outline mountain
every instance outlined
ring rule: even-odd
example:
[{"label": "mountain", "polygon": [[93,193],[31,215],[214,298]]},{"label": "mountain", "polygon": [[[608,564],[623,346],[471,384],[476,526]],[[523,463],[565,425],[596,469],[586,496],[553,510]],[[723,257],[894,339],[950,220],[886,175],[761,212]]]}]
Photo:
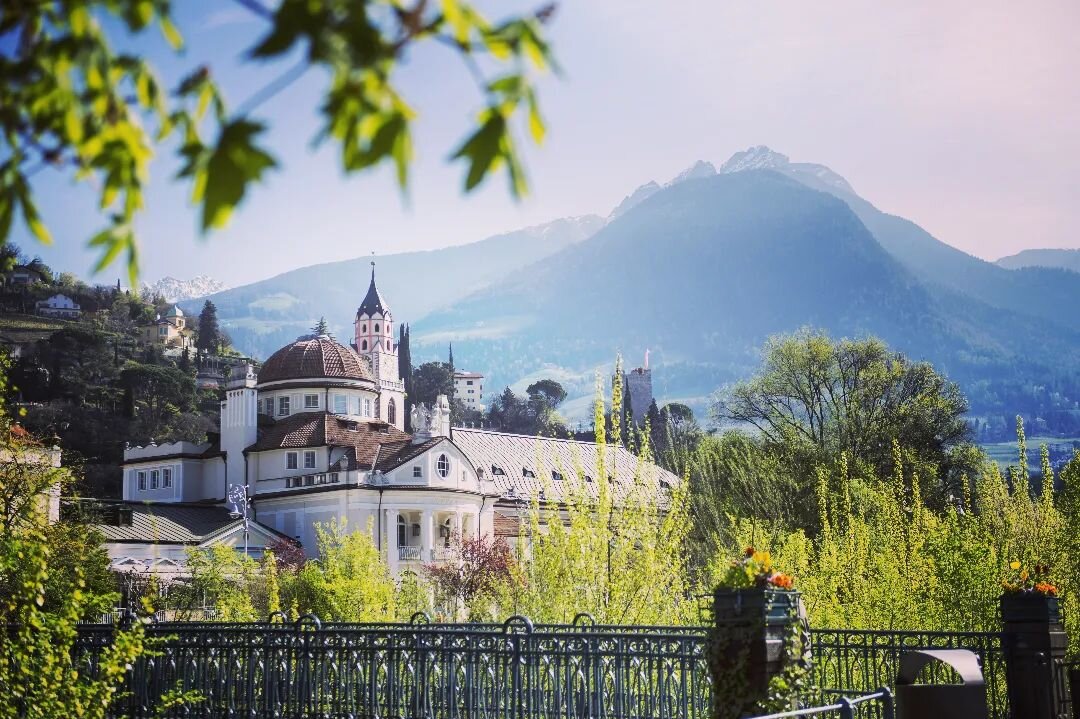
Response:
[{"label": "mountain", "polygon": [[1059,268],[1033,267],[1009,269],[970,255],[939,240],[911,221],[883,212],[857,194],[843,178],[825,166],[806,163],[791,163],[786,156],[761,145],[734,156],[718,170],[726,175],[748,169],[766,168],[780,172],[809,187],[829,193],[843,200],[867,227],[880,245],[941,298],[957,293],[968,296],[996,309],[1014,311],[1046,324],[1049,330],[1059,326],[1080,331],[1080,314],[1061,311],[1080,300],[1080,274],[1067,272]]},{"label": "mountain", "polygon": [[[492,237],[475,243],[428,251],[402,253],[380,257],[376,268],[380,288],[389,301],[396,320],[407,323],[499,280],[516,270],[587,238],[605,224],[603,219],[594,215],[561,219],[545,224]],[[218,310],[219,319],[238,350],[262,359],[307,331],[323,316],[339,339],[352,337],[351,323],[372,269],[370,256],[350,260],[307,266],[261,281],[210,295]],[[180,304],[185,311],[198,312],[204,298]]]},{"label": "mountain", "polygon": [[593,367],[610,362],[618,349],[632,356],[651,348],[660,398],[695,398],[699,407],[720,384],[742,377],[757,365],[759,348],[770,335],[813,325],[841,338],[875,334],[914,358],[932,360],[939,369],[964,382],[990,381],[1021,362],[1047,372],[1051,370],[1028,354],[1038,346],[1040,356],[1063,367],[1080,368],[1080,333],[1061,327],[1049,331],[1020,312],[994,306],[947,287],[932,287],[881,244],[851,206],[835,194],[809,188],[802,177],[813,177],[835,188],[843,186],[819,167],[801,166],[791,173],[757,168],[730,170],[670,184],[607,223],[599,232],[413,324],[413,354],[454,341],[455,355],[488,372],[492,389],[543,373],[556,375],[579,393],[591,393]]},{"label": "mountain", "polygon": [[1055,268],[1080,272],[1080,249],[1026,249],[1016,254],[1001,258],[995,264],[1010,270],[1032,267]]},{"label": "mountain", "polygon": [[170,276],[164,277],[152,283],[143,283],[141,290],[142,294],[149,297],[160,295],[164,297],[167,302],[173,303],[200,297],[223,291],[227,288],[222,282],[205,275],[199,275],[189,280],[179,280]]}]

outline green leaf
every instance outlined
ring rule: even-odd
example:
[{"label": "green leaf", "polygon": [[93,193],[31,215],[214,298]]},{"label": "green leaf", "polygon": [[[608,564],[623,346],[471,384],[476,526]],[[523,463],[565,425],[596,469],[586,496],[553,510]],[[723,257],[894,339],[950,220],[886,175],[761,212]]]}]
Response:
[{"label": "green leaf", "polygon": [[528,109],[528,124],[530,133],[537,145],[541,144],[545,138],[546,132],[545,124],[539,110],[539,106],[534,91],[530,88],[526,94]]},{"label": "green leaf", "polygon": [[470,164],[465,183],[465,190],[469,191],[477,186],[494,166],[499,156],[501,142],[506,130],[506,119],[494,108],[485,113],[486,118],[480,127],[453,155],[451,159],[467,159]]},{"label": "green leaf", "polygon": [[159,25],[163,35],[172,48],[178,51],[182,49],[184,44],[183,39],[178,29],[172,21],[170,17],[166,15],[162,15],[159,21]]},{"label": "green leaf", "polygon": [[52,239],[51,235],[43,223],[30,195],[28,187],[24,184],[19,191],[19,196],[23,217],[29,229],[40,242],[45,245],[52,245]]},{"label": "green leaf", "polygon": [[217,228],[226,224],[234,208],[243,198],[248,184],[260,179],[266,170],[276,166],[276,161],[268,154],[254,145],[253,138],[265,129],[261,124],[245,120],[236,120],[225,126],[206,163],[203,197],[202,229]]}]

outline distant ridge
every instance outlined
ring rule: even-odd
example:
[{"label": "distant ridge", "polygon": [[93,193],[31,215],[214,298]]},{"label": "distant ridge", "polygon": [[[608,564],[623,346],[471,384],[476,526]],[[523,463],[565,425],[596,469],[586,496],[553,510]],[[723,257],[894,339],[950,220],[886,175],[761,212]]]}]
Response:
[{"label": "distant ridge", "polygon": [[221,282],[206,275],[199,275],[189,280],[180,280],[170,276],[164,277],[152,283],[143,283],[141,293],[149,298],[159,294],[168,302],[173,303],[204,296],[225,290],[226,286]]},{"label": "distant ridge", "polygon": [[996,264],[1007,269],[1019,269],[1033,267],[1066,269],[1075,272],[1080,272],[1080,249],[1027,249],[1018,253],[997,260]]}]

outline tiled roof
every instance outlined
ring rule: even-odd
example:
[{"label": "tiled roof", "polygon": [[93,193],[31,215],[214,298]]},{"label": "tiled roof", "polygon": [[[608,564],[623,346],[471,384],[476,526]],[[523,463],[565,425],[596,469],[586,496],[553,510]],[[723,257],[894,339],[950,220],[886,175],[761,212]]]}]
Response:
[{"label": "tiled roof", "polygon": [[390,469],[422,453],[431,443],[412,445],[410,436],[392,425],[376,421],[351,420],[344,417],[323,412],[308,412],[295,414],[277,421],[265,428],[260,428],[260,435],[256,443],[248,447],[246,451],[263,451],[286,448],[302,448],[330,446],[351,448],[346,454],[349,469],[360,469],[369,470],[376,457],[376,449],[381,445],[378,469]]},{"label": "tiled roof", "polygon": [[[602,480],[598,468],[598,449],[596,443],[500,433],[486,430],[455,428],[452,433],[454,442],[465,454],[479,473],[493,481],[503,497],[529,498],[542,492],[544,501],[559,501],[566,498],[581,477],[590,496],[598,495],[598,482]],[[627,496],[637,477],[660,497],[664,487],[671,487],[680,481],[678,477],[654,464],[643,462],[625,448],[608,446],[605,457],[605,472],[611,479],[610,486],[616,499]]]},{"label": "tiled roof", "polygon": [[[149,504],[128,502],[122,505],[132,510],[132,521],[130,526],[119,526],[108,524],[97,524],[93,526],[104,535],[107,541],[120,542],[148,542],[178,544],[198,544],[215,535],[242,524],[242,520],[229,517],[229,510],[222,506],[187,505],[181,504]],[[265,528],[271,532],[275,530]]]},{"label": "tiled roof", "polygon": [[345,379],[374,381],[369,362],[350,348],[344,346],[324,335],[300,339],[276,351],[261,367],[258,374],[258,383],[298,379]]}]

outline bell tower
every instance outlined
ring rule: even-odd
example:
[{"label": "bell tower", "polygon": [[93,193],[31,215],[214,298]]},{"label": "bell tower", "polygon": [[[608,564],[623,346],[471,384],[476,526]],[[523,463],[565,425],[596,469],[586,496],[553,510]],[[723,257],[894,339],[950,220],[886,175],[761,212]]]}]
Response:
[{"label": "bell tower", "polygon": [[399,373],[398,348],[394,338],[394,320],[388,305],[381,296],[376,283],[375,263],[373,259],[369,288],[357,311],[354,326],[354,348],[360,355],[368,358],[380,392],[377,417],[391,423],[400,428],[404,426],[404,388]]}]

